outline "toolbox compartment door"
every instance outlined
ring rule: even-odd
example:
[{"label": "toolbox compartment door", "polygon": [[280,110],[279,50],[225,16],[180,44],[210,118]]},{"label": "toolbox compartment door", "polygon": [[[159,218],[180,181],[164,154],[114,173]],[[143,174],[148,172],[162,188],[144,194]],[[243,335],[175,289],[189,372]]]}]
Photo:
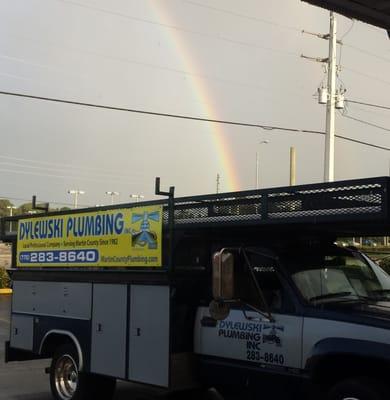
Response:
[{"label": "toolbox compartment door", "polygon": [[164,387],[169,387],[169,367],[170,359],[169,355],[170,347],[170,286],[139,285],[131,285],[130,298],[130,332],[129,339],[130,343],[129,350],[129,380]]},{"label": "toolbox compartment door", "polygon": [[91,372],[99,374],[111,376],[124,379],[126,367],[126,331],[127,309],[127,286],[115,284],[95,284],[93,290],[92,334],[91,357]]},{"label": "toolbox compartment door", "polygon": [[32,351],[33,349],[33,327],[34,321],[32,316],[12,314],[11,321],[11,333],[10,337],[11,347],[18,349]]}]

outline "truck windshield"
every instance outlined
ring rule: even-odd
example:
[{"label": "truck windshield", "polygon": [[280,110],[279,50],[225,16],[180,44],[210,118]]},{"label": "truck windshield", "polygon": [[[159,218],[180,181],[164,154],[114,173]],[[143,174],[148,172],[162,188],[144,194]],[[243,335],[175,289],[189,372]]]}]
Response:
[{"label": "truck windshield", "polygon": [[312,304],[341,301],[362,300],[379,300],[390,299],[390,276],[385,273],[380,267],[375,265],[376,269],[368,260],[356,253],[335,247],[324,251],[315,251],[314,255],[312,250],[299,254],[290,254],[287,261],[289,270],[295,284],[305,299]]}]

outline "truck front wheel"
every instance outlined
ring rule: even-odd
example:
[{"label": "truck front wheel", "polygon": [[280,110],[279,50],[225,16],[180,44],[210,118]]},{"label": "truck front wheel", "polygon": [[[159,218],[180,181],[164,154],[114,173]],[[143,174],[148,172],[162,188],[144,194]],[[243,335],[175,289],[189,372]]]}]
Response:
[{"label": "truck front wheel", "polygon": [[387,388],[379,381],[372,380],[370,379],[361,378],[357,379],[349,379],[341,382],[335,385],[330,391],[328,395],[328,400],[385,400],[389,399],[389,392]]},{"label": "truck front wheel", "polygon": [[50,385],[53,397],[57,400],[108,400],[112,398],[115,390],[115,379],[83,373],[79,371],[79,362],[77,352],[72,344],[64,344],[58,348],[53,357],[50,369]]}]

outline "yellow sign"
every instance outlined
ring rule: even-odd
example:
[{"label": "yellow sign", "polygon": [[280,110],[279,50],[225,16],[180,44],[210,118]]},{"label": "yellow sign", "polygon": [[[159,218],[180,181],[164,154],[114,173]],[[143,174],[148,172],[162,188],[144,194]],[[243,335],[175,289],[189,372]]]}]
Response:
[{"label": "yellow sign", "polygon": [[91,212],[32,218],[20,220],[18,225],[17,248],[17,267],[162,267],[161,255],[162,235],[162,206],[149,206]]}]

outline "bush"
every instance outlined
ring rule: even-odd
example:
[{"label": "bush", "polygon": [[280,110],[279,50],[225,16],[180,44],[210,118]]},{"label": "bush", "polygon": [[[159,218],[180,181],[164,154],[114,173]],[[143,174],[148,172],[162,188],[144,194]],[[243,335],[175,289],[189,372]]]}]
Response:
[{"label": "bush", "polygon": [[10,280],[5,268],[1,267],[0,268],[0,288],[9,288],[10,286]]}]

